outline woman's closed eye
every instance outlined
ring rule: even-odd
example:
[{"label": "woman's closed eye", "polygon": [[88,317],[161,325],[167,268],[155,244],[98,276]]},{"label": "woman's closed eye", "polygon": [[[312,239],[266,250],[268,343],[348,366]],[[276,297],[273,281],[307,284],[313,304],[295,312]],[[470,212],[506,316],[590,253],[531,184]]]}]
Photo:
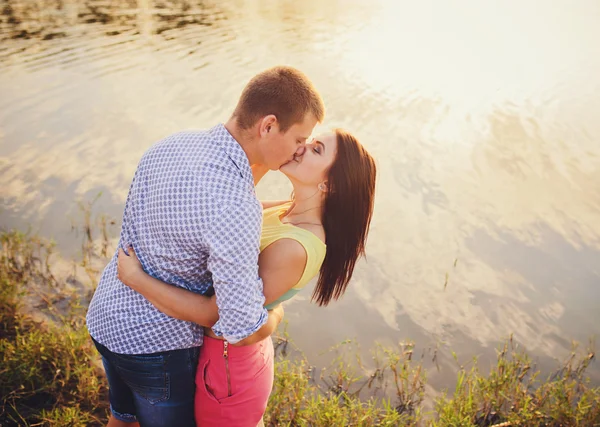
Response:
[{"label": "woman's closed eye", "polygon": [[312,150],[317,154],[321,155],[325,151],[325,147],[323,143],[321,141],[314,139],[311,141],[311,145],[313,146]]}]

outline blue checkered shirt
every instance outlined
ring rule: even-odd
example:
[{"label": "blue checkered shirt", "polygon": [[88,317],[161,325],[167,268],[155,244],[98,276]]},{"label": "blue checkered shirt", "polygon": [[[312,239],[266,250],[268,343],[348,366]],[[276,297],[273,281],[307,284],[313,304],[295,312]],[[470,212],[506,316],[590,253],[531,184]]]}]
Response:
[{"label": "blue checkered shirt", "polygon": [[[213,327],[214,332],[235,343],[257,331],[267,320],[261,281],[258,275],[258,261],[262,216],[261,206],[255,195],[252,175],[248,159],[241,147],[222,124],[207,131],[181,132],[158,142],[143,155],[133,179],[125,207],[119,246],[125,248],[131,243],[146,272],[158,279],[203,294],[212,284],[215,290],[220,319]],[[143,297],[118,280],[116,270],[116,252],[103,273],[87,312],[87,325],[91,336],[116,354],[144,354],[202,345],[203,329],[199,325],[169,317],[159,311]]]}]

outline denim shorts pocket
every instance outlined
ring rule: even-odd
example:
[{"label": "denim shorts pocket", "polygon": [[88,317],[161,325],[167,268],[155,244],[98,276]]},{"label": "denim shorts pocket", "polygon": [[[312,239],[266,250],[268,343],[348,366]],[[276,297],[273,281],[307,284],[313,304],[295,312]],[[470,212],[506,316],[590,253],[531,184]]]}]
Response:
[{"label": "denim shorts pocket", "polygon": [[150,403],[154,404],[169,399],[170,390],[169,383],[169,376],[166,368],[165,355],[118,355],[116,362],[116,367],[123,381],[130,387],[132,391],[145,399]]}]

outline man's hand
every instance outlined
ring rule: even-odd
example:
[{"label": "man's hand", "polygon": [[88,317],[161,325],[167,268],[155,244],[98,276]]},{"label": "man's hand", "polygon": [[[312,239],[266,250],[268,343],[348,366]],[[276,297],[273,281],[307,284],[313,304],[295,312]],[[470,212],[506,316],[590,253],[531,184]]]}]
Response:
[{"label": "man's hand", "polygon": [[242,346],[251,345],[261,341],[273,334],[273,333],[282,320],[284,316],[284,309],[280,303],[275,309],[269,310],[268,314],[269,314],[267,322],[256,332],[252,335],[242,340],[237,343],[232,345],[238,346]]}]

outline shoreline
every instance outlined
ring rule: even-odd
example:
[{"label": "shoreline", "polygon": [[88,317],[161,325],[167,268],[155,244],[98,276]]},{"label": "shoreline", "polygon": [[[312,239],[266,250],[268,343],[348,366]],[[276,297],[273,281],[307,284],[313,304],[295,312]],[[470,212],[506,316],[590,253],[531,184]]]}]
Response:
[{"label": "shoreline", "polygon": [[[438,426],[461,425],[487,426],[600,425],[600,387],[591,387],[585,371],[595,356],[593,350],[574,349],[570,357],[548,378],[542,378],[534,363],[524,350],[510,339],[498,351],[497,364],[486,374],[476,361],[459,369],[455,389],[433,397],[428,390],[427,372],[423,367],[423,360],[413,356],[414,346],[411,342],[395,348],[375,348],[376,370],[362,371],[349,362],[357,356],[347,341],[337,346],[340,354],[330,370],[322,371],[319,378],[306,357],[287,358],[287,351],[293,344],[285,331],[275,339],[278,356],[274,387],[265,416],[265,425],[375,425]],[[98,356],[90,341],[83,321],[89,296],[81,293],[83,282],[77,279],[76,272],[63,278],[51,268],[53,245],[42,239],[11,231],[0,234],[0,312],[2,364],[5,368],[0,371],[0,421],[22,423],[41,422],[48,425],[102,425],[107,415],[107,390]],[[94,272],[92,256],[80,263],[88,276]],[[386,392],[391,392],[392,399],[385,398]],[[95,249],[90,239],[88,249]]]}]

